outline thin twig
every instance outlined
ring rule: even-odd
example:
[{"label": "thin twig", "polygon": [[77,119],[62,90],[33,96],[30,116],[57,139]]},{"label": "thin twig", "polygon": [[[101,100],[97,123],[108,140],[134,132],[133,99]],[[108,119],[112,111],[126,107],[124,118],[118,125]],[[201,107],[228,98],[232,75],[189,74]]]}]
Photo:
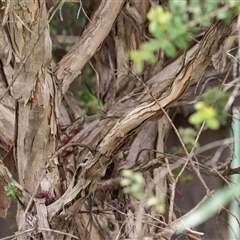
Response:
[{"label": "thin twig", "polygon": [[169,225],[172,221],[174,208],[174,202],[176,189],[176,185],[177,181],[174,179],[174,175],[173,175],[171,170],[169,166],[169,163],[167,157],[165,157],[165,159],[168,171],[169,178],[171,183],[171,187],[172,191],[171,192],[169,208],[168,215],[168,223]]},{"label": "thin twig", "polygon": [[77,18],[78,20],[79,16],[81,9],[86,18],[90,23],[92,23],[91,20],[86,13],[82,5],[82,0],[79,0],[79,1],[80,6],[77,14]]},{"label": "thin twig", "polygon": [[[207,194],[210,195],[210,191],[204,180],[201,175],[199,171],[196,167],[196,166],[193,161],[191,157],[190,161],[192,168],[195,173],[204,187],[206,191]],[[199,130],[194,143],[194,147],[192,149],[190,154],[192,153],[193,155],[195,147],[196,146],[199,139],[200,135],[202,132],[205,125],[205,123],[203,123],[200,129],[201,130]]]}]

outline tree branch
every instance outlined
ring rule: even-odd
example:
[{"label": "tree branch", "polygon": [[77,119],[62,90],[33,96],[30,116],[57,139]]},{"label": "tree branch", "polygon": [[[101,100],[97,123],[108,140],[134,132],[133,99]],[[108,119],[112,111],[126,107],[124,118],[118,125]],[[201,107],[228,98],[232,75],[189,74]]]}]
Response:
[{"label": "tree branch", "polygon": [[[176,71],[176,63],[175,66],[175,73],[169,72],[167,71],[163,79],[159,72],[158,85],[162,79],[164,81],[168,78],[168,82],[161,91],[157,86],[158,93],[153,87],[152,94],[157,100],[157,101],[151,98],[148,93],[142,94],[139,99],[146,98],[144,103],[134,107],[120,120],[119,120],[111,130],[105,137],[98,147],[99,152],[100,152],[106,156],[110,157],[114,152],[132,133],[136,129],[142,125],[146,121],[154,117],[162,114],[162,108],[165,108],[171,105],[171,103],[176,102],[185,92],[189,87],[199,81],[207,68],[211,63],[211,56],[216,52],[218,46],[222,45],[231,32],[232,26],[236,20],[236,17],[229,26],[227,25],[220,21],[219,21],[214,24],[207,30],[205,35],[197,49],[193,52],[189,51],[186,55],[184,66],[184,68]],[[165,69],[162,70],[162,76],[165,72]],[[193,71],[198,68],[198,71]]]},{"label": "tree branch", "polygon": [[[145,122],[157,116],[159,118],[162,113],[162,108],[168,107],[182,96],[189,87],[197,82],[211,63],[211,56],[229,35],[233,25],[226,26],[223,22],[219,21],[210,26],[200,44],[198,44],[186,54],[184,65],[185,67],[176,71],[178,64],[183,65],[178,59],[164,69],[151,80],[149,79],[150,89],[156,98],[158,102],[154,101],[149,95],[143,92],[137,95],[136,102],[132,97],[125,98],[117,103],[110,112],[115,113],[124,109],[126,113],[126,107],[130,106],[130,110],[119,119],[115,126],[104,124],[106,130],[107,126],[110,130],[97,147],[95,155],[89,153],[78,167],[73,180],[67,190],[62,197],[48,207],[48,213],[50,219],[56,216],[63,206],[67,206],[70,202],[74,201],[73,205],[67,210],[66,208],[61,214],[68,218],[73,212],[77,212],[86,198],[93,192],[98,182],[100,177],[104,175],[107,167],[112,161],[112,156],[127,139]],[[235,18],[232,23],[237,20]]]},{"label": "tree branch", "polygon": [[61,89],[61,93],[64,94],[67,90],[71,82],[80,74],[83,67],[90,59],[107,36],[109,33],[112,27],[125,0],[111,1],[102,0],[102,1],[96,12],[94,13],[93,17],[89,23],[82,36],[79,40],[71,49],[62,59],[57,65],[55,69],[55,74],[57,78],[59,86]]}]

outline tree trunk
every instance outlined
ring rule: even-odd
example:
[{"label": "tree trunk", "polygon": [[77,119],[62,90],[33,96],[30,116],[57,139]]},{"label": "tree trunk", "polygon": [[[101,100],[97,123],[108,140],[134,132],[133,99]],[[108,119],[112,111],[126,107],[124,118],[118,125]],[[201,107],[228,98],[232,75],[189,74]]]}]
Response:
[{"label": "tree trunk", "polygon": [[[155,232],[159,240],[161,235],[157,230],[142,223],[144,208],[135,199],[125,195],[119,185],[120,171],[125,168],[142,172],[149,183],[146,187],[146,198],[154,192],[158,195],[166,195],[166,169],[162,167],[162,161],[156,160],[165,150],[165,139],[171,124],[166,114],[167,110],[178,102],[191,85],[198,83],[219,47],[225,44],[236,18],[228,25],[216,20],[206,31],[200,42],[191,47],[164,66],[163,52],[159,52],[159,60],[156,66],[145,64],[141,79],[134,74],[129,59],[129,52],[138,49],[141,43],[146,41],[146,14],[150,7],[150,1],[112,1],[93,1],[88,11],[93,11],[91,19],[79,40],[63,58],[55,66],[51,53],[52,49],[49,31],[49,18],[44,1],[24,2],[26,1],[0,1],[1,16],[0,37],[0,54],[1,65],[0,84],[1,96],[0,111],[4,118],[0,127],[1,157],[7,152],[13,151],[20,187],[1,163],[1,182],[5,185],[10,183],[16,186],[21,193],[18,199],[18,239],[107,239],[128,238],[137,239]],[[98,87],[99,97],[104,104],[103,109],[105,114],[88,117],[83,115],[73,123],[82,130],[75,134],[74,124],[64,132],[60,130],[59,121],[61,104],[70,84],[81,72],[85,64],[91,60],[99,78]],[[64,144],[59,141],[65,133],[71,140]],[[150,176],[160,184],[150,189]],[[171,237],[176,226],[169,225],[170,232],[161,233]],[[14,158],[8,155],[3,160],[5,166]],[[215,59],[215,65],[221,65],[221,59]],[[110,209],[110,215],[103,212]],[[138,218],[134,219],[134,209]],[[152,218],[157,213],[151,211]],[[66,95],[66,102],[71,102]],[[148,149],[156,149],[157,153]]]},{"label": "tree trunk", "polygon": [[[32,3],[21,1],[6,2],[6,4],[3,18],[2,35],[7,44],[2,44],[2,50],[8,59],[3,58],[4,64],[3,70],[5,75],[9,75],[9,70],[12,75],[6,78],[7,82],[6,87],[10,88],[10,94],[15,101],[15,131],[14,154],[18,172],[19,182],[24,188],[33,198],[39,192],[48,192],[52,197],[61,194],[61,189],[57,165],[53,161],[49,162],[50,155],[51,157],[56,149],[57,122],[59,106],[56,97],[56,86],[53,80],[51,70],[52,52],[52,45],[49,31],[48,14],[44,2],[33,1]],[[27,230],[34,221],[30,213],[30,219],[27,220],[28,213],[26,209],[32,208],[32,201],[19,204],[17,217],[19,231]],[[39,227],[50,228],[45,215],[45,219],[39,222]],[[26,235],[22,235],[18,238],[26,239]],[[4,91],[9,90],[5,87]],[[6,22],[3,21],[6,17]],[[47,211],[42,209],[45,213]]]}]

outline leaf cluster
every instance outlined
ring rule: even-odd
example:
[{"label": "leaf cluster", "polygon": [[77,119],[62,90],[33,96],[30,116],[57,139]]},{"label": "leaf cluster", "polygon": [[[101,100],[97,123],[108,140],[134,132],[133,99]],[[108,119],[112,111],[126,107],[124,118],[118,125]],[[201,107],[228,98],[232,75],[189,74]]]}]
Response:
[{"label": "leaf cluster", "polygon": [[204,95],[203,93],[202,99],[205,104],[214,108],[217,114],[216,119],[217,117],[217,119],[221,125],[226,125],[228,116],[228,114],[225,110],[225,107],[231,95],[231,93],[222,91],[217,87],[213,88],[208,89]]},{"label": "leaf cluster", "polygon": [[190,39],[192,34],[196,32],[196,27],[199,28],[206,27],[210,25],[212,19],[215,18],[222,20],[228,23],[231,21],[232,17],[231,9],[239,10],[239,4],[235,1],[230,0],[220,1],[185,0],[184,0],[179,1],[169,1],[169,11],[165,11],[162,6],[157,6],[148,12],[147,17],[149,21],[149,25],[148,29],[153,38],[141,45],[139,50],[130,52],[130,57],[135,63],[135,70],[137,73],[141,73],[144,61],[152,64],[156,63],[156,59],[155,54],[158,50],[162,50],[169,57],[173,57],[176,53],[178,49],[183,49],[187,47],[187,43]]},{"label": "leaf cluster", "polygon": [[221,125],[225,125],[227,122],[228,114],[225,110],[225,107],[228,100],[231,95],[230,93],[221,91],[219,88],[215,87],[215,88],[210,89],[202,96],[202,100],[194,105],[196,112],[192,114],[189,118],[189,122],[194,125],[198,128],[201,124],[205,122],[208,127],[213,130],[218,130]]},{"label": "leaf cluster", "polygon": [[6,195],[12,198],[15,198],[19,196],[20,194],[20,193],[17,188],[13,185],[11,184],[6,185],[8,186],[4,186],[4,188]]},{"label": "leaf cluster", "polygon": [[134,172],[131,170],[126,169],[122,171],[122,174],[123,178],[120,183],[124,188],[124,192],[126,193],[130,193],[138,199],[141,199],[143,195],[143,191],[144,179],[141,172]]},{"label": "leaf cluster", "polygon": [[187,150],[190,151],[193,149],[191,148],[196,148],[200,146],[198,145],[200,144],[196,143],[196,135],[197,135],[196,131],[192,128],[188,127],[188,128],[179,127],[179,129],[178,130],[181,137],[185,145]]}]

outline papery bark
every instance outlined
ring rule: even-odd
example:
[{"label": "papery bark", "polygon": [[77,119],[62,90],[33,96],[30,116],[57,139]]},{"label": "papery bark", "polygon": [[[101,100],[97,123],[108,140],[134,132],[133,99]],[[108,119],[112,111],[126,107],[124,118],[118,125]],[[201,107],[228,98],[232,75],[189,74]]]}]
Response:
[{"label": "papery bark", "polygon": [[[177,103],[191,86],[199,82],[208,66],[211,65],[212,57],[218,50],[218,46],[222,45],[230,34],[235,17],[229,27],[220,21],[216,21],[206,31],[200,42],[196,43],[179,56],[164,67],[163,53],[159,51],[159,63],[154,67],[146,64],[140,81],[132,72],[133,68],[129,59],[129,52],[138,49],[141,43],[147,39],[146,22],[146,14],[150,7],[151,1],[114,1],[94,2],[95,9],[91,19],[79,40],[63,58],[53,67],[51,51],[52,49],[47,11],[44,1],[29,1],[1,1],[1,18],[3,25],[0,25],[0,58],[1,62],[0,77],[0,113],[2,118],[0,128],[0,146],[4,156],[14,144],[14,153],[20,186],[14,180],[4,166],[0,164],[2,184],[11,183],[23,194],[18,200],[18,231],[42,228],[63,231],[62,235],[57,235],[57,239],[65,239],[64,233],[71,234],[81,239],[113,239],[118,237],[121,229],[114,215],[109,216],[101,214],[91,215],[91,203],[101,205],[101,208],[108,208],[111,191],[117,189],[120,197],[124,195],[119,185],[120,171],[126,168],[143,172],[146,176],[151,175],[156,182],[162,169],[161,163],[153,159],[161,154],[149,151],[149,149],[155,149],[159,152],[164,152],[164,143],[170,124],[166,118],[163,108],[167,110]],[[59,123],[69,123],[70,119],[61,102],[72,81],[80,74],[83,66],[93,58],[93,65],[98,75],[99,97],[104,104],[103,108],[106,113],[92,117],[86,117],[69,95],[65,97],[67,104],[74,104],[74,118],[85,119],[63,132],[68,139],[64,144],[59,142]],[[129,233],[127,237],[135,238],[149,233],[146,226],[136,223],[133,216],[128,226]],[[32,232],[37,239],[54,239],[55,235],[51,231]],[[166,196],[165,172],[159,183],[164,190],[156,187],[155,192]],[[24,233],[18,239],[27,239],[27,233]],[[82,210],[90,215],[77,214]],[[93,226],[88,226],[88,221],[92,221]],[[103,187],[110,191],[106,195]],[[4,158],[10,162],[13,158]],[[111,178],[116,178],[115,182],[111,182]],[[58,118],[64,115],[59,122]]]}]

